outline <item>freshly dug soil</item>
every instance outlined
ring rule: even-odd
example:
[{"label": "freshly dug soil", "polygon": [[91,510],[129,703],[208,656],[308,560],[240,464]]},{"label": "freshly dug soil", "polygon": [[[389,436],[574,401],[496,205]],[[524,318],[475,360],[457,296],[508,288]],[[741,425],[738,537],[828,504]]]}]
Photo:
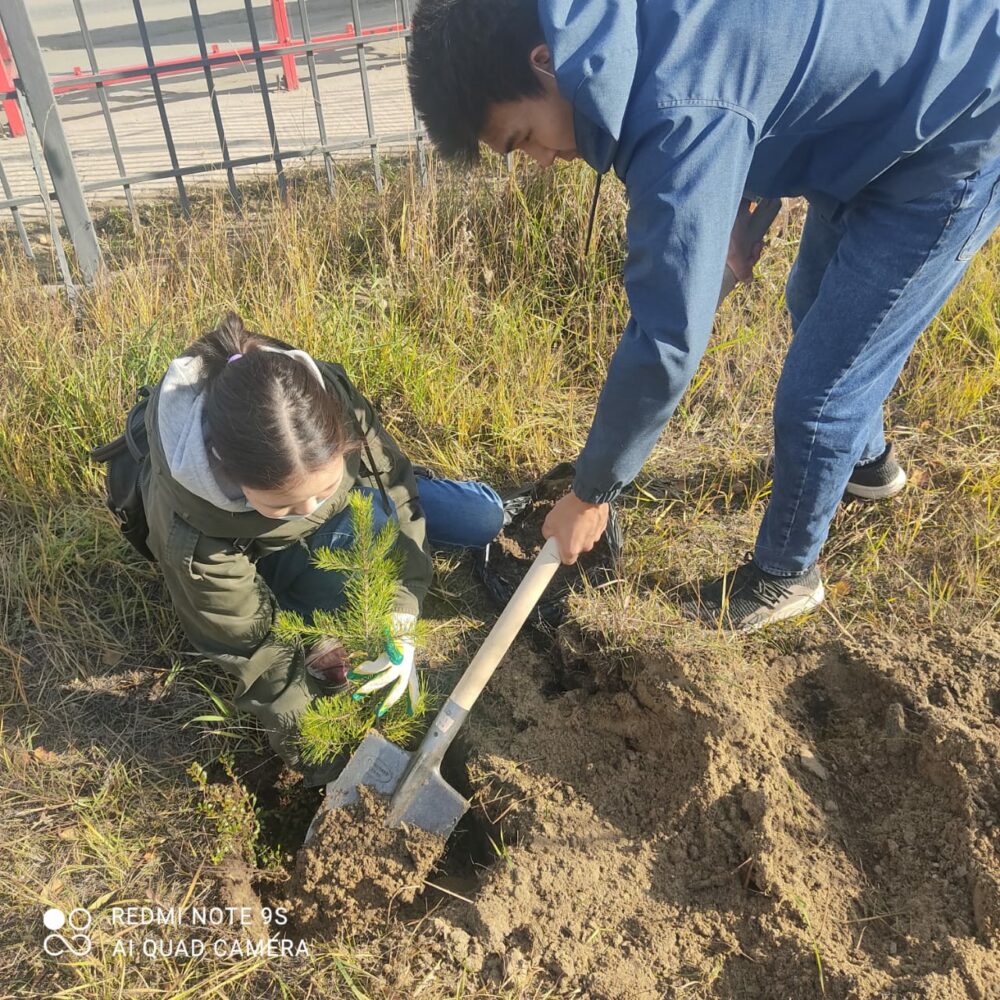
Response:
[{"label": "freshly dug soil", "polygon": [[[414,923],[412,909],[397,916],[386,938],[371,942],[389,996],[412,996],[425,975],[500,994],[520,984],[528,995],[620,1000],[702,997],[768,1000],[992,999],[1000,994],[1000,633],[989,625],[976,635],[931,630],[899,637],[865,634],[848,641],[782,641],[782,652],[675,650],[636,662],[626,675],[602,674],[566,691],[572,677],[520,640],[467,722],[469,778],[498,855],[478,886],[462,891],[471,901],[437,898],[433,918]],[[378,824],[342,827],[334,819],[297,873],[307,914],[319,926],[365,907],[386,916],[393,890],[419,882],[409,848],[366,840]],[[415,961],[392,961],[405,940]]]},{"label": "freshly dug soil", "polygon": [[356,805],[326,812],[312,841],[298,852],[295,870],[284,901],[298,930],[329,941],[348,930],[384,928],[399,904],[412,902],[444,848],[443,839],[415,828],[387,829],[384,825],[388,801],[363,785]]}]

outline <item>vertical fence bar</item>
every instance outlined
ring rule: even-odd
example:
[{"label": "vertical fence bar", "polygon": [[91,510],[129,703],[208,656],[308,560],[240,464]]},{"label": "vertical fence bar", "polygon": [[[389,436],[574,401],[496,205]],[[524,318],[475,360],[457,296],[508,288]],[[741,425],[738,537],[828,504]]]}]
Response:
[{"label": "vertical fence bar", "polygon": [[[224,161],[229,162],[230,157],[211,67],[206,61],[203,68],[220,147]],[[197,0],[189,0],[199,50],[202,60],[208,60],[208,53],[202,21]],[[226,166],[229,190],[238,211],[242,211],[242,202],[232,166]]]},{"label": "vertical fence bar", "polygon": [[[11,93],[14,89],[13,79],[15,74],[13,60],[1,25],[0,28],[0,91]],[[7,118],[12,137],[24,137],[24,125],[16,99],[12,97],[3,101],[4,112]]]},{"label": "vertical fence bar", "polygon": [[[34,254],[20,215],[18,207],[14,204],[10,209],[17,232],[26,255],[29,259],[34,260]],[[1,160],[0,162],[0,183],[6,199],[14,198]],[[20,110],[18,114],[20,119]]]},{"label": "vertical fence bar", "polygon": [[[104,84],[99,81],[95,85],[120,178],[126,176],[126,170],[112,119],[111,112]],[[82,6],[82,0],[73,0],[84,45],[93,74],[100,72],[91,37]],[[129,210],[135,227],[139,227],[139,220],[130,185],[126,183],[122,185]]]},{"label": "vertical fence bar", "polygon": [[[291,44],[292,38],[285,0],[271,0],[272,14],[275,25],[276,40],[280,46]],[[299,82],[295,57],[292,53],[281,55],[281,59],[286,91],[297,90],[299,86]]]},{"label": "vertical fence bar", "polygon": [[287,200],[287,184],[284,176],[283,163],[281,158],[276,130],[260,45],[255,16],[253,11],[252,0],[244,0],[251,38],[251,43],[257,68],[261,94],[271,145],[279,191],[282,200]]},{"label": "vertical fence bar", "polygon": [[[24,0],[3,0],[3,22],[18,71],[18,100],[22,117],[41,125],[40,137],[44,155],[60,207],[85,283],[90,284],[95,280],[102,266],[101,252],[42,57],[38,40],[34,33]],[[51,214],[51,206],[48,201],[48,185],[38,162],[35,175],[39,178],[42,197],[50,213],[51,224],[54,228],[53,239],[69,292],[73,287],[57,227]],[[30,128],[25,129],[33,159],[38,155]]]},{"label": "vertical fence bar", "polygon": [[[26,137],[32,163],[47,219],[58,268],[68,295],[71,300],[76,298],[76,290],[62,242],[62,238],[49,196],[48,181],[46,177],[36,138],[36,127],[29,102],[22,98],[22,92],[19,85],[18,93],[19,107],[26,124]],[[23,85],[23,77],[18,83]],[[65,219],[65,209],[63,215]]]},{"label": "vertical fence bar", "polygon": [[[413,107],[413,117],[416,134],[415,138],[420,184],[425,187],[428,181],[426,155],[423,142],[422,127],[415,107]],[[409,29],[411,22],[410,5],[409,0],[402,0],[401,9],[406,32],[405,39],[405,50],[408,62],[411,48]]]},{"label": "vertical fence bar", "polygon": [[[311,88],[318,126],[320,140],[324,147],[328,144],[327,132],[318,81],[316,63],[313,48],[307,48],[306,53],[307,64],[310,76]],[[312,41],[312,34],[307,12],[307,0],[298,0],[300,18],[304,43],[308,46]],[[323,153],[325,172],[329,191],[332,196],[335,192],[335,186],[331,155],[328,150],[324,148]]]},{"label": "vertical fence bar", "polygon": [[[179,172],[180,167],[167,115],[157,69],[155,65],[148,32],[140,0],[133,0],[133,5],[150,77],[172,169]],[[174,174],[182,210],[186,217],[190,217],[190,206],[182,175],[178,172]]]},{"label": "vertical fence bar", "polygon": [[351,0],[354,32],[357,37],[357,50],[366,119],[376,188],[380,193],[383,189],[383,185],[380,161],[377,145],[370,89],[367,70],[365,43],[362,29],[359,5],[359,0]]}]

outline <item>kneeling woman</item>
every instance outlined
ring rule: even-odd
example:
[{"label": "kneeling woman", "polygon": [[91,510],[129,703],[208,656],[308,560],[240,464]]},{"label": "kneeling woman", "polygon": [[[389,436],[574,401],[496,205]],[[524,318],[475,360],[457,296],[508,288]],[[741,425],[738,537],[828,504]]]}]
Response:
[{"label": "kneeling woman", "polygon": [[[502,528],[502,501],[489,486],[415,476],[410,463],[339,365],[314,359],[284,343],[246,330],[238,317],[231,315],[172,362],[148,401],[146,419],[150,453],[141,484],[149,530],[148,545],[159,564],[183,628],[195,648],[238,678],[235,706],[254,714],[268,733],[272,747],[291,764],[298,764],[296,741],[300,716],[313,699],[347,687],[344,652],[334,640],[303,651],[278,642],[271,632],[276,609],[295,610],[308,619],[315,609],[334,610],[342,599],[342,578],[312,566],[311,553],[319,547],[351,546],[352,532],[347,499],[351,489],[371,492],[377,527],[388,517],[397,518],[403,567],[395,604],[398,632],[410,634],[433,575],[428,545],[485,546]],[[373,677],[359,689],[365,693],[389,687],[380,712],[403,696],[415,700],[417,683],[413,643],[402,640],[381,658],[357,669]]]}]

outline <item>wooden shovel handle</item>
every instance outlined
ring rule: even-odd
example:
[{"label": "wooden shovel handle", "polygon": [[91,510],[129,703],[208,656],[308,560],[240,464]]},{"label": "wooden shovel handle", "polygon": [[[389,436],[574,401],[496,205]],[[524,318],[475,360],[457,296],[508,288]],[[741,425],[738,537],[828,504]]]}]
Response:
[{"label": "wooden shovel handle", "polygon": [[470,710],[560,566],[559,550],[555,539],[549,539],[545,544],[451,694],[450,700],[466,711]]}]

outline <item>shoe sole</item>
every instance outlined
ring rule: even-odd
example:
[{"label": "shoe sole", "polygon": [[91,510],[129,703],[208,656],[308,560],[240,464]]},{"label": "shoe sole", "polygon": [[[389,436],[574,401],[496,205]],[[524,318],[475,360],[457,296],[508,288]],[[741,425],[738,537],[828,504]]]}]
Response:
[{"label": "shoe sole", "polygon": [[771,613],[764,620],[743,626],[732,631],[747,632],[757,631],[772,624],[812,612],[822,604],[825,598],[825,586],[821,581],[816,589],[810,594],[799,597]]},{"label": "shoe sole", "polygon": [[875,500],[886,499],[896,495],[903,490],[907,482],[907,476],[904,470],[900,469],[895,477],[889,483],[878,486],[866,486],[853,483],[849,481],[845,489],[845,493],[858,499],[867,500]]}]

